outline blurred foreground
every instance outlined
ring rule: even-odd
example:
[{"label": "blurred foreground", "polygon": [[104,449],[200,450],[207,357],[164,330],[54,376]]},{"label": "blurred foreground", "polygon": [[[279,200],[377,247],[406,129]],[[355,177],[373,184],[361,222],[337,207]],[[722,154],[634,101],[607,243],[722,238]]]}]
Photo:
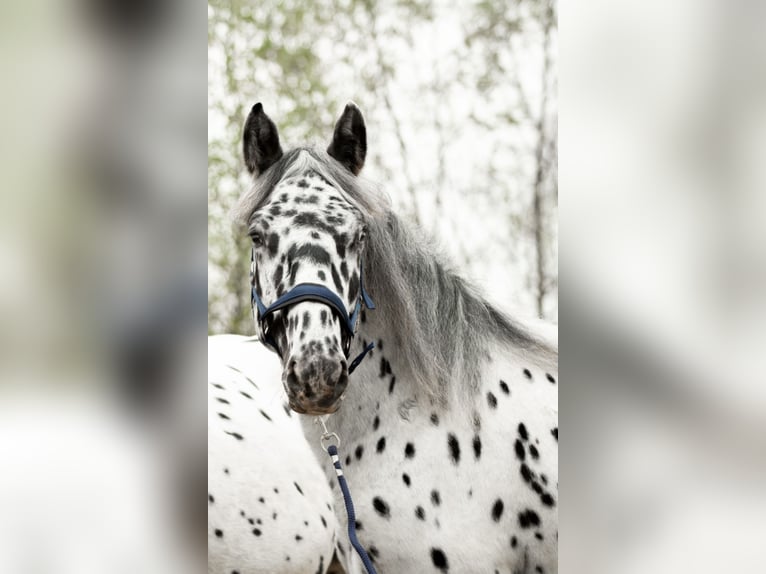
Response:
[{"label": "blurred foreground", "polygon": [[0,211],[0,573],[204,572],[206,561],[205,451],[206,261],[206,15],[204,5],[174,1],[124,4],[98,1],[28,2],[13,0],[0,8],[0,74],[4,104],[0,109],[0,171],[3,175]]},{"label": "blurred foreground", "polygon": [[766,277],[766,162],[766,38],[762,32],[766,9],[765,3],[682,2],[583,2],[561,5],[560,152],[562,297],[560,372],[566,375],[560,389],[562,466],[560,563],[562,572],[766,572]]}]

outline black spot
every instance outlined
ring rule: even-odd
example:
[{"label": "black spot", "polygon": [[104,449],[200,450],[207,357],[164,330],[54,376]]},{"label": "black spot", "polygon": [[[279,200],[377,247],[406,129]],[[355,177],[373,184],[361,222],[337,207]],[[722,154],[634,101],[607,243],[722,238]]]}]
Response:
[{"label": "black spot", "polygon": [[320,514],[320,519],[322,523],[324,528],[327,528],[327,523],[325,518],[321,515]]},{"label": "black spot", "polygon": [[311,318],[310,319],[310,315],[307,311],[303,313],[302,322],[302,329],[305,330],[310,328]]},{"label": "black spot", "polygon": [[532,375],[529,369],[525,368],[523,371],[524,374],[527,379],[532,380]]},{"label": "black spot", "polygon": [[495,409],[497,406],[497,400],[495,396],[492,392],[488,392],[487,394],[487,398],[488,404],[490,408]]},{"label": "black spot", "polygon": [[331,267],[331,273],[332,277],[336,290],[338,294],[342,294],[343,290],[341,280],[337,269],[334,263]]},{"label": "black spot", "polygon": [[529,483],[531,482],[533,478],[533,474],[529,468],[526,464],[527,463],[522,463],[521,467],[520,468],[520,473],[525,482]]},{"label": "black spot", "polygon": [[521,439],[525,441],[528,440],[528,433],[524,423],[520,423],[518,426],[518,432]]},{"label": "black spot", "polygon": [[304,494],[301,488],[297,482],[294,482],[294,485],[297,491],[302,495]]},{"label": "black spot", "polygon": [[381,454],[384,450],[386,445],[386,441],[385,437],[381,437],[378,441],[376,447],[376,452]]},{"label": "black spot", "polygon": [[358,530],[363,530],[363,526],[361,522],[357,520],[355,520],[355,529]]},{"label": "black spot", "polygon": [[531,457],[536,460],[539,459],[539,453],[535,445],[530,445],[529,450]]},{"label": "black spot", "polygon": [[435,506],[439,506],[441,502],[440,493],[436,490],[432,490],[431,495],[431,501]]},{"label": "black spot", "polygon": [[389,394],[392,394],[393,392],[396,381],[396,377],[394,376],[392,376],[389,385]]},{"label": "black spot", "polygon": [[268,251],[271,258],[275,257],[278,251],[279,241],[279,237],[277,233],[271,233],[268,238],[268,244],[267,242]]},{"label": "black spot", "polygon": [[225,420],[230,420],[230,417],[223,413],[219,413],[221,412],[217,413],[219,417]]},{"label": "black spot", "polygon": [[263,410],[259,409],[260,414],[266,419],[270,421],[272,421],[271,417],[265,412]]},{"label": "black spot", "polygon": [[425,512],[422,506],[417,506],[415,510],[415,514],[417,518],[421,520],[425,520]]},{"label": "black spot", "polygon": [[333,238],[335,242],[337,254],[341,259],[345,259],[346,250],[346,246],[348,242],[347,234],[334,234]]},{"label": "black spot", "polygon": [[285,212],[285,215],[290,217],[295,216],[293,220],[293,225],[297,227],[306,227],[332,234],[335,230],[333,228],[322,221],[316,214],[308,212],[303,212],[298,214],[296,210],[290,210]]},{"label": "black spot", "polygon": [[256,528],[255,527],[252,531],[252,533],[256,536],[260,536],[262,533],[260,529]]},{"label": "black spot", "polygon": [[499,384],[501,390],[504,394],[509,395],[510,391],[508,386],[507,383],[502,380],[501,379]]},{"label": "black spot", "polygon": [[358,296],[359,292],[359,286],[360,286],[358,273],[355,270],[352,274],[348,284],[348,298],[349,302],[353,302]]},{"label": "black spot", "polygon": [[439,424],[439,419],[437,414],[436,413],[432,413],[430,417],[430,419],[431,423],[435,426],[438,426]]},{"label": "black spot", "polygon": [[304,179],[301,179],[297,184],[298,187],[304,188],[308,188],[309,186],[308,182]]},{"label": "black spot", "polygon": [[295,538],[296,541],[300,541],[302,540],[302,536],[298,535],[296,535]]},{"label": "black spot", "polygon": [[528,509],[523,512],[519,513],[518,516],[519,526],[523,528],[529,528],[533,526],[540,526],[540,521],[539,517],[535,511]]},{"label": "black spot", "polygon": [[448,562],[446,556],[442,550],[435,548],[431,548],[431,554],[432,562],[436,568],[444,572],[448,572]]},{"label": "black spot", "polygon": [[[536,532],[535,534],[535,538],[542,541],[544,539],[543,535],[539,532]],[[536,570],[539,572],[542,572],[542,568],[538,567]]]},{"label": "black spot", "polygon": [[557,427],[553,429],[551,431],[552,437],[553,435],[557,442],[558,440],[558,429]]},{"label": "black spot", "polygon": [[554,506],[555,502],[553,498],[550,494],[546,492],[541,495],[541,501],[544,505],[549,506]]},{"label": "black spot", "polygon": [[482,445],[480,437],[477,434],[473,439],[473,449],[475,457],[476,460],[480,459],[482,449]]},{"label": "black spot", "polygon": [[495,522],[499,522],[499,521],[502,516],[504,508],[504,504],[501,499],[497,499],[493,505],[491,513],[492,514],[492,518]]},{"label": "black spot", "polygon": [[510,540],[510,544],[511,548],[516,548],[518,543],[516,536],[512,536]]},{"label": "black spot", "polygon": [[373,497],[373,506],[376,512],[381,516],[385,518],[390,518],[390,509],[387,503],[379,497]]},{"label": "black spot", "polygon": [[211,494],[209,494],[208,497],[208,499],[210,503],[214,503],[214,496]]},{"label": "black spot", "polygon": [[230,404],[228,400],[223,398],[216,397],[216,400],[221,403],[224,404]]},{"label": "black spot", "polygon": [[340,272],[343,279],[347,281],[349,278],[348,268],[347,261],[343,260],[340,265]]},{"label": "black spot", "polygon": [[317,275],[320,280],[325,281],[326,279],[326,275],[324,271],[322,270],[318,270]]},{"label": "black spot", "polygon": [[215,531],[214,532],[216,537],[221,538],[223,537],[223,531],[220,529],[215,529]]},{"label": "black spot", "polygon": [[235,432],[225,431],[226,433],[238,440],[243,440],[243,436],[240,434]]},{"label": "black spot", "polygon": [[546,374],[546,378],[550,383],[555,384],[556,382],[556,380],[551,374],[547,373]]},{"label": "black spot", "polygon": [[311,243],[303,243],[295,251],[291,251],[294,259],[308,260],[319,265],[329,265],[331,260],[330,255],[324,248],[319,245]]},{"label": "black spot", "polygon": [[299,262],[295,261],[290,266],[290,285],[295,285],[296,280],[297,272],[300,267],[300,266]]},{"label": "black spot", "polygon": [[414,457],[415,453],[415,448],[413,444],[414,443],[407,443],[405,449],[405,457],[410,459]]},{"label": "black spot", "polygon": [[514,442],[514,447],[516,455],[519,460],[524,461],[525,459],[525,455],[526,455],[524,447],[521,441],[522,440],[516,439],[515,444]]},{"label": "black spot", "polygon": [[405,485],[409,487],[411,484],[411,480],[408,474],[404,473],[402,476],[403,481],[405,484]]},{"label": "black spot", "polygon": [[450,433],[448,435],[448,447],[450,452],[450,456],[454,464],[459,464],[460,456],[460,447],[457,438],[454,434]]},{"label": "black spot", "polygon": [[376,415],[373,421],[373,429],[375,432],[378,428],[380,423],[379,417]]},{"label": "black spot", "polygon": [[387,363],[388,363],[385,357],[381,355],[379,371],[379,378],[383,378],[386,376],[387,370]]}]

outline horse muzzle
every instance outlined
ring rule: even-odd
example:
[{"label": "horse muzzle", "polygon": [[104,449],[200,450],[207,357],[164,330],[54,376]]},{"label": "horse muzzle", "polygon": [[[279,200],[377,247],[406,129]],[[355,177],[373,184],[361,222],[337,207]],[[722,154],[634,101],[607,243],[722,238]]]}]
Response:
[{"label": "horse muzzle", "polygon": [[335,413],[340,406],[341,400],[348,386],[348,371],[346,361],[337,357],[328,357],[314,354],[303,358],[290,360],[284,373],[284,384],[288,397],[290,408],[295,411],[302,414],[318,415]]}]

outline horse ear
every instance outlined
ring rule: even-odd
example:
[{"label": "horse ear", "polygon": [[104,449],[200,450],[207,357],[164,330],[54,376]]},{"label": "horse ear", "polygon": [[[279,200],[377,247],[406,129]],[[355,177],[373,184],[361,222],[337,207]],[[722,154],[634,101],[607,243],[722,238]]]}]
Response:
[{"label": "horse ear", "polygon": [[332,141],[327,150],[328,154],[347,168],[355,175],[360,172],[364,164],[367,149],[366,138],[366,129],[364,119],[360,110],[353,102],[349,102],[345,108],[335,127]]},{"label": "horse ear", "polygon": [[243,150],[245,163],[250,173],[257,176],[281,158],[283,154],[279,139],[277,128],[271,119],[264,113],[262,104],[259,102],[253,106],[245,123],[243,137]]}]

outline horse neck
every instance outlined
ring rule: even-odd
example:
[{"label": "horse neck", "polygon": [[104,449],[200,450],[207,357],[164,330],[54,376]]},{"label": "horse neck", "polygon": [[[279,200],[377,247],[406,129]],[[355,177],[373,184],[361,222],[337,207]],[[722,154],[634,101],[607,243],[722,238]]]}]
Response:
[{"label": "horse neck", "polygon": [[360,437],[373,431],[375,417],[388,418],[396,411],[396,416],[408,418],[415,416],[413,406],[428,403],[427,393],[420,389],[403,360],[396,334],[391,332],[384,321],[372,316],[375,312],[366,311],[366,321],[361,326],[352,348],[351,357],[362,350],[369,342],[375,342],[375,348],[363,361],[350,377],[348,390],[338,412],[331,417],[332,423],[327,423],[342,432],[341,437]]},{"label": "horse neck", "polygon": [[[463,365],[457,367],[461,372],[433,369],[434,361],[424,358],[423,346],[413,353],[416,337],[391,318],[392,310],[407,307],[411,316],[420,317],[433,312],[433,308],[421,307],[429,304],[424,298],[408,293],[407,302],[397,299],[393,289],[386,288],[379,275],[374,280],[376,310],[366,310],[362,315],[359,331],[354,341],[351,356],[361,352],[368,343],[375,343],[375,348],[350,377],[349,388],[341,407],[333,417],[334,421],[344,433],[359,436],[372,431],[375,417],[389,419],[393,416],[413,424],[418,417],[426,417],[447,403],[446,391],[459,394],[457,380],[463,379]],[[426,267],[405,259],[399,261],[403,269],[414,270],[412,280],[420,283],[420,290],[426,290],[436,297],[450,273],[437,261]],[[440,328],[449,328],[458,333],[468,333],[470,327],[463,313],[454,313],[440,322]],[[475,369],[480,369],[487,352],[472,352],[472,346],[460,346],[460,356]],[[435,325],[427,325],[421,336],[434,336]]]},{"label": "horse neck", "polygon": [[364,311],[351,356],[362,351],[366,344],[374,342],[377,348],[365,359],[351,376],[346,397],[333,421],[346,433],[351,432],[355,434],[371,432],[375,417],[391,414],[410,422],[474,395],[478,390],[490,355],[498,355],[498,349],[515,349],[525,353],[549,352],[523,328],[492,307],[438,257],[427,249],[417,236],[392,214],[376,246],[365,255],[365,281],[375,300],[376,309]]}]

